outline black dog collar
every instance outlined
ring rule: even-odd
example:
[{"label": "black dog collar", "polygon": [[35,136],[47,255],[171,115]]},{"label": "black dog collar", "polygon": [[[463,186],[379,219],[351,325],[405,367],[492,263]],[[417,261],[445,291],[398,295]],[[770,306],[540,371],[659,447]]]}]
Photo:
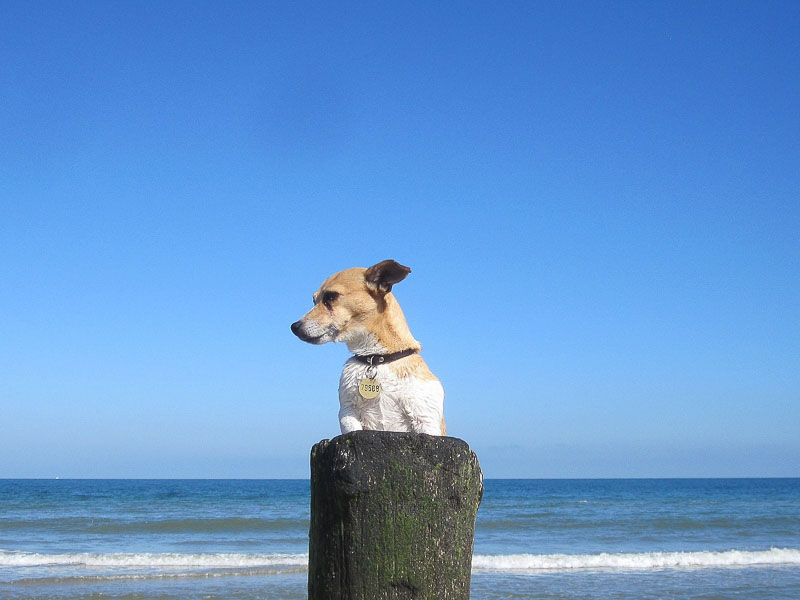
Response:
[{"label": "black dog collar", "polygon": [[408,349],[388,354],[354,355],[355,359],[363,363],[373,366],[393,362],[411,355],[415,354],[419,351],[415,349]]}]

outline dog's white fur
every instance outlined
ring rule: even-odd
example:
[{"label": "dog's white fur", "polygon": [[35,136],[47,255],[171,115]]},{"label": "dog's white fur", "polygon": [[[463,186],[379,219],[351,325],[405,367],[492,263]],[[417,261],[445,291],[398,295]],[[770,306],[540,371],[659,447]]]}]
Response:
[{"label": "dog's white fur", "polygon": [[358,391],[359,382],[367,376],[368,365],[353,357],[345,363],[339,385],[340,412],[339,419],[342,433],[361,429],[395,431],[410,431],[435,435],[446,435],[443,413],[444,392],[440,382],[430,371],[419,353],[421,347],[411,334],[399,305],[391,292],[392,286],[406,277],[411,270],[392,260],[386,260],[367,269],[361,268],[347,269],[328,278],[314,295],[314,307],[301,319],[292,325],[292,331],[301,339],[310,343],[344,342],[354,355],[389,354],[406,350],[417,350],[415,354],[376,367],[375,377],[382,387],[379,396],[369,400],[362,397]]}]

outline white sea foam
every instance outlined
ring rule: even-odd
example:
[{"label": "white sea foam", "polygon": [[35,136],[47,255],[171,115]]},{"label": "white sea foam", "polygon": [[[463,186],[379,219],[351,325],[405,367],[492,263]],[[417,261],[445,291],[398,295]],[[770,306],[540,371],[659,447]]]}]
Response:
[{"label": "white sea foam", "polygon": [[226,553],[192,554],[164,553],[89,553],[43,554],[0,550],[0,567],[47,567],[66,566],[142,568],[252,568],[278,566],[306,566],[308,561],[308,554],[248,554]]},{"label": "white sea foam", "polygon": [[577,555],[559,554],[474,555],[472,566],[474,570],[485,571],[529,572],[544,570],[578,570],[603,569],[618,570],[684,568],[733,567],[787,565],[800,565],[800,550],[773,548],[765,551],[743,551],[733,550],[718,552],[674,552],[599,554],[581,554]]},{"label": "white sea foam", "polygon": [[[800,565],[800,549],[773,549],[762,551],[680,552],[637,553],[559,554],[474,555],[472,565],[473,570],[484,572],[522,572],[605,569],[612,570],[635,570],[683,568],[744,567],[790,565]],[[293,571],[307,569],[308,554],[252,554],[230,553],[189,554],[167,553],[87,553],[45,554],[0,550],[0,567],[79,567],[113,569],[195,570],[200,569],[259,569],[277,567],[294,567]]]}]

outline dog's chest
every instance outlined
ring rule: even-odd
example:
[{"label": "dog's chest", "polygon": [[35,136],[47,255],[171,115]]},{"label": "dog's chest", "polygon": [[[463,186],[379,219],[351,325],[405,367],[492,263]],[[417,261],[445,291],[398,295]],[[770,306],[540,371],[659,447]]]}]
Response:
[{"label": "dog's chest", "polygon": [[359,383],[367,377],[369,366],[357,361],[348,361],[343,368],[339,389],[339,396],[341,405],[354,411],[365,429],[378,429],[390,431],[409,431],[409,419],[413,417],[415,410],[414,404],[420,382],[414,377],[399,377],[386,365],[377,366],[375,378],[380,384],[380,393],[374,399],[366,399],[359,393]]}]

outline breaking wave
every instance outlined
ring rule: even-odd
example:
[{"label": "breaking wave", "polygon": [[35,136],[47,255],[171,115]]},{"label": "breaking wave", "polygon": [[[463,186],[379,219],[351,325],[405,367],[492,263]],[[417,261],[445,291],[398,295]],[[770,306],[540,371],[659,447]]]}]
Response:
[{"label": "breaking wave", "polygon": [[800,550],[772,548],[764,551],[746,551],[732,550],[717,552],[702,551],[696,552],[615,553],[585,554],[574,555],[562,554],[537,555],[533,554],[498,555],[474,555],[472,564],[473,570],[484,571],[498,571],[527,572],[545,570],[584,570],[597,569],[624,570],[686,568],[732,567],[776,566],[781,565],[800,565]]},{"label": "breaking wave", "polygon": [[[15,581],[32,581],[25,576],[26,568],[32,567],[46,570],[45,579],[63,581],[67,579],[143,579],[169,577],[188,577],[206,574],[245,576],[306,572],[308,563],[308,554],[263,554],[229,553],[190,554],[170,553],[81,553],[47,554],[0,550],[0,568],[16,569]],[[800,566],[800,550],[773,548],[765,551],[675,552],[632,553],[475,555],[472,564],[473,571],[482,572],[534,573],[543,571],[608,570],[620,571],[701,568],[732,568],[774,566]]]},{"label": "breaking wave", "polygon": [[46,567],[69,566],[75,567],[170,568],[252,568],[278,566],[307,566],[308,554],[254,554],[232,553],[189,554],[171,553],[90,553],[45,554],[10,551],[0,551],[0,567]]}]

